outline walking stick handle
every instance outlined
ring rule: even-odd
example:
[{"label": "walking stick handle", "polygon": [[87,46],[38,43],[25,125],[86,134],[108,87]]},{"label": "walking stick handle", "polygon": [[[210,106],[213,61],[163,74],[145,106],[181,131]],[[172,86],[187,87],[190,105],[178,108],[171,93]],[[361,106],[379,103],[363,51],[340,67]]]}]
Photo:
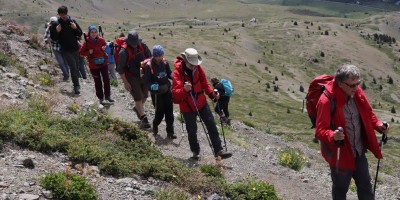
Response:
[{"label": "walking stick handle", "polygon": [[[339,140],[338,143],[339,141],[339,146],[343,146],[344,144],[344,140]],[[338,127],[338,131],[343,133],[343,128],[342,127]]]},{"label": "walking stick handle", "polygon": [[[387,134],[383,133],[382,133],[382,139],[381,140],[383,144],[386,144],[387,140]],[[387,130],[388,127],[388,123],[385,121],[383,121],[383,127],[384,125]]]}]

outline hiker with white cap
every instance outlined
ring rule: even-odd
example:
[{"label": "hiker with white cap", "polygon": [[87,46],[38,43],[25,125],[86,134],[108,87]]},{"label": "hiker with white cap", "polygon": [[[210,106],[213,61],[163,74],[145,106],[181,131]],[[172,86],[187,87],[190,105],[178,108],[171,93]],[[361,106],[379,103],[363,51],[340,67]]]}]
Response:
[{"label": "hiker with white cap", "polygon": [[51,17],[46,30],[45,32],[44,39],[45,43],[50,45],[50,48],[54,55],[57,62],[60,66],[60,68],[63,74],[63,80],[66,81],[69,79],[69,68],[65,61],[61,51],[61,47],[58,41],[56,40],[52,40],[50,37],[50,28],[54,22],[55,22],[59,19],[55,16],[54,16],[52,17]]},{"label": "hiker with white cap", "polygon": [[195,48],[188,48],[177,57],[174,63],[175,69],[173,73],[173,78],[172,91],[174,103],[179,104],[180,110],[186,123],[186,127],[188,134],[188,138],[191,150],[193,154],[193,159],[199,159],[200,147],[197,137],[197,128],[196,119],[199,115],[204,130],[205,132],[204,123],[207,129],[206,135],[211,148],[215,157],[220,157],[224,159],[231,157],[233,155],[223,150],[220,137],[211,111],[206,99],[205,93],[213,100],[219,99],[219,94],[214,92],[206,77],[205,73],[201,66],[202,59]]}]

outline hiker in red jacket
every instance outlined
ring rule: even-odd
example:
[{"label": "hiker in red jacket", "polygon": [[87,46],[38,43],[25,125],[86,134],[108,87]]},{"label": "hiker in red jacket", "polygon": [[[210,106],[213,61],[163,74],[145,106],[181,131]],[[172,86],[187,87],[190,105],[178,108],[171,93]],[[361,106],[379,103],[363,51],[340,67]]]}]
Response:
[{"label": "hiker in red jacket", "polygon": [[[353,65],[343,65],[336,71],[334,79],[325,85],[325,91],[327,95],[321,95],[317,105],[317,115],[315,135],[317,139],[321,141],[321,152],[325,160],[329,163],[330,167],[332,182],[332,196],[334,200],[339,200],[346,199],[346,194],[349,188],[351,178],[353,178],[357,186],[358,199],[374,199],[368,168],[368,162],[365,155],[367,149],[374,154],[376,158],[381,159],[382,155],[374,130],[384,134],[388,134],[388,127],[385,127],[373,112],[370,103],[359,85],[361,81],[359,69]],[[334,99],[336,109],[331,118],[331,107],[329,98]],[[342,127],[342,131],[337,127]],[[344,141],[342,146],[340,141]]]},{"label": "hiker in red jacket", "polygon": [[213,115],[207,102],[205,94],[207,94],[213,101],[219,99],[219,94],[215,93],[207,80],[205,73],[200,65],[202,63],[202,59],[198,54],[197,50],[188,47],[174,62],[175,69],[173,73],[173,79],[172,90],[174,103],[179,104],[180,110],[182,112],[186,126],[191,151],[193,152],[193,159],[199,159],[200,147],[197,137],[197,130],[196,117],[199,116],[206,126],[208,134],[210,138],[214,152],[215,157],[219,156],[223,159],[231,157],[232,154],[224,151],[222,147],[221,142],[217,128],[215,124]]},{"label": "hiker in red jacket", "polygon": [[[80,55],[88,57],[89,68],[92,75],[95,83],[96,95],[99,99],[100,104],[105,104],[104,100],[111,102],[115,102],[111,97],[110,84],[110,80],[108,74],[108,56],[105,51],[106,43],[104,39],[98,36],[97,30],[96,26],[92,25],[88,27],[89,34],[82,45],[80,51]],[[104,92],[102,91],[104,86]]]}]

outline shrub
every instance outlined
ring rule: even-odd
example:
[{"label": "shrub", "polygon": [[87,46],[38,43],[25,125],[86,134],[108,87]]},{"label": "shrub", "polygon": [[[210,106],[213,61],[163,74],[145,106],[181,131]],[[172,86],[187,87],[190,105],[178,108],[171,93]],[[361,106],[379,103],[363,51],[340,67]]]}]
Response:
[{"label": "shrub", "polygon": [[118,87],[118,81],[113,79],[111,80],[110,81],[110,85],[114,87]]},{"label": "shrub", "polygon": [[49,75],[51,74],[46,73],[42,73],[38,75],[38,80],[42,86],[53,86],[55,85],[55,81],[53,77],[54,76]]},{"label": "shrub", "polygon": [[154,198],[157,200],[187,200],[189,199],[185,192],[177,189],[172,188],[168,188],[166,189],[162,189],[159,191],[155,193]]},{"label": "shrub", "polygon": [[2,66],[6,66],[10,65],[11,62],[10,61],[7,55],[2,52],[0,52],[0,65]]},{"label": "shrub", "polygon": [[75,103],[72,103],[68,105],[67,108],[67,109],[76,114],[79,112],[79,105]]},{"label": "shrub", "polygon": [[254,123],[248,120],[244,120],[243,123],[247,126],[254,128],[255,128],[255,127]]},{"label": "shrub", "polygon": [[269,200],[277,200],[279,199],[272,185],[269,185],[263,182],[255,181],[254,179],[248,178],[247,179],[229,186],[226,192],[226,196],[229,198],[234,199],[258,200],[260,199]]},{"label": "shrub", "polygon": [[300,150],[292,148],[285,148],[284,150],[280,150],[278,157],[279,163],[280,164],[283,166],[288,167],[297,171],[301,170],[304,165],[307,161],[305,157],[303,157],[303,153]]},{"label": "shrub", "polygon": [[200,168],[201,172],[207,175],[208,176],[216,177],[218,178],[222,178],[223,176],[223,175],[220,169],[218,168],[214,165],[205,164],[207,165],[202,165]]},{"label": "shrub", "polygon": [[97,200],[98,196],[94,186],[88,184],[86,179],[82,177],[75,175],[71,174],[67,174],[63,172],[59,172],[57,173],[52,173],[48,174],[40,180],[40,185],[44,188],[51,191],[54,199],[65,200]]}]

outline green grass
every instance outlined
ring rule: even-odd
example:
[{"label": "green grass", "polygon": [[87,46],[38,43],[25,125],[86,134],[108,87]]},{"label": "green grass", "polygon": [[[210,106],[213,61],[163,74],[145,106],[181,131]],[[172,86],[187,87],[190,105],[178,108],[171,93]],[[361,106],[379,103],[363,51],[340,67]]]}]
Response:
[{"label": "green grass", "polygon": [[[59,152],[66,153],[72,162],[84,162],[98,166],[102,174],[117,177],[124,177],[136,174],[145,177],[151,177],[172,183],[180,187],[187,192],[194,194],[199,194],[203,191],[213,192],[225,195],[231,195],[231,187],[239,187],[235,184],[228,184],[219,170],[213,166],[208,165],[193,169],[187,168],[180,162],[165,156],[155,147],[147,137],[147,133],[143,132],[137,127],[122,121],[111,118],[98,112],[94,109],[86,113],[82,112],[78,113],[76,117],[66,119],[50,114],[51,104],[44,96],[32,95],[29,102],[29,109],[24,110],[15,108],[4,109],[0,111],[0,141],[12,143],[28,149],[48,153]],[[50,176],[53,180],[66,179],[62,173]],[[55,191],[61,190],[55,188],[59,183],[48,187]],[[157,194],[163,196],[170,196],[169,192]],[[183,194],[169,198],[184,198]],[[47,179],[47,183],[51,184],[53,182]]]}]

